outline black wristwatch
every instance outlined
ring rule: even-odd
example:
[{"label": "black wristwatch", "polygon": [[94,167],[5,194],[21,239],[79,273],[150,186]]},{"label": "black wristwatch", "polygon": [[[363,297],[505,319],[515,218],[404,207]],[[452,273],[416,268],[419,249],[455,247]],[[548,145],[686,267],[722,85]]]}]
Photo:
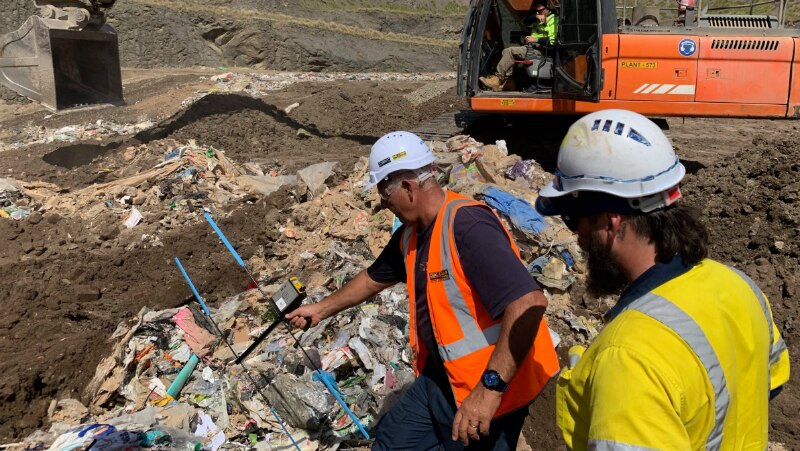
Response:
[{"label": "black wristwatch", "polygon": [[481,377],[481,381],[484,387],[492,391],[505,392],[509,389],[509,384],[503,380],[497,371],[486,369]]}]

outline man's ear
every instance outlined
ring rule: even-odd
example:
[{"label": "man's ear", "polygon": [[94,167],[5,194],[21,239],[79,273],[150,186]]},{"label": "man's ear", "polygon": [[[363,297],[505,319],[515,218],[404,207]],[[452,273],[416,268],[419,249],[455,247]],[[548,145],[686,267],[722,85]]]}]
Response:
[{"label": "man's ear", "polygon": [[626,218],[622,215],[617,213],[606,213],[605,215],[606,229],[611,235],[618,239],[624,239],[626,232],[626,225],[624,219]]},{"label": "man's ear", "polygon": [[408,196],[409,200],[412,200],[415,194],[416,194],[414,190],[413,184],[411,180],[402,180],[401,183],[401,188],[403,188],[405,192],[404,195]]}]

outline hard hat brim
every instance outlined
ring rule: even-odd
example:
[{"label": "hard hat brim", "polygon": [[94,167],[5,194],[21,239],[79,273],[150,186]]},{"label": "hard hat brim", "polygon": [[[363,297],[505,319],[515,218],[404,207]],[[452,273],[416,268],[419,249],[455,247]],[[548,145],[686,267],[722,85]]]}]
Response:
[{"label": "hard hat brim", "polygon": [[363,192],[367,192],[376,187],[379,182],[369,182],[364,186],[363,191]]}]

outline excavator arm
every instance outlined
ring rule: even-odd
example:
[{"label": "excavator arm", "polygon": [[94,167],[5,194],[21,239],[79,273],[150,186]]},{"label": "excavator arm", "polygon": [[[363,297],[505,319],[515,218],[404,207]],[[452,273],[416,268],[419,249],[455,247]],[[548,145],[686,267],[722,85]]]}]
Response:
[{"label": "excavator arm", "polygon": [[70,30],[82,30],[87,27],[92,28],[100,28],[105,24],[106,18],[106,11],[112,7],[117,0],[33,0],[34,4],[39,8],[39,14],[42,18],[60,20],[64,21]]},{"label": "excavator arm", "polygon": [[108,9],[112,7],[117,0],[32,0],[39,10],[39,14],[31,17],[17,30],[0,37],[0,83],[54,111],[78,106],[100,104],[123,104],[117,32],[106,21]]}]

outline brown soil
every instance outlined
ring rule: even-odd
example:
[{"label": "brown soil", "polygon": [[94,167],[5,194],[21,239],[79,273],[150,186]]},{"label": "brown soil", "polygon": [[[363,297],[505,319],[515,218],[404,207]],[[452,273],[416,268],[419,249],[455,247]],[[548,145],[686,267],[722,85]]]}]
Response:
[{"label": "brown soil", "polygon": [[[140,239],[143,233],[150,233],[164,216],[155,213],[142,228],[123,229],[117,216],[103,213],[86,222],[73,215],[52,212],[20,221],[0,220],[0,238],[2,242],[0,296],[5,313],[0,321],[0,406],[0,441],[10,441],[44,425],[48,402],[55,397],[79,397],[100,359],[111,349],[106,340],[120,321],[129,318],[143,306],[158,309],[184,304],[191,294],[170,261],[176,255],[191,267],[192,277],[211,305],[243,289],[248,283],[201,219],[180,218],[160,234],[164,247],[150,247]],[[0,119],[12,135],[31,123],[50,128],[112,119],[122,124],[152,119],[160,125],[135,136],[72,144],[45,144],[2,153],[0,174],[20,179],[49,181],[69,191],[151,167],[171,144],[191,140],[223,150],[236,162],[253,161],[288,172],[318,161],[340,161],[347,171],[377,137],[392,129],[411,129],[422,122],[463,106],[452,90],[420,105],[411,104],[405,95],[422,87],[424,82],[349,81],[322,83],[299,83],[259,98],[236,94],[213,94],[183,109],[179,104],[198,89],[209,89],[209,81],[200,78],[205,71],[126,71],[127,107],[74,111],[52,116],[34,105],[0,111]],[[800,147],[796,121],[669,120],[670,135],[690,171],[685,188],[686,199],[703,207],[711,230],[713,257],[747,271],[770,296],[778,324],[791,350],[798,347],[797,275],[800,244],[796,228]],[[295,194],[283,189],[265,199],[248,198],[229,204],[215,216],[243,255],[269,255],[276,236],[274,224],[283,220]],[[570,118],[540,118],[533,120],[492,118],[477,123],[469,132],[484,142],[506,139],[512,152],[539,160],[552,172],[555,152]],[[791,449],[800,449],[795,417],[800,405],[797,384],[800,371],[795,364],[791,383],[771,405],[771,438]],[[563,445],[553,420],[553,384],[532,407],[524,435],[533,449],[556,449]],[[132,163],[124,159],[127,147],[147,142],[147,151]],[[286,115],[283,108],[297,101],[302,105]],[[535,141],[531,139],[531,129],[543,130]],[[311,135],[301,139],[296,132],[301,128]]]}]

